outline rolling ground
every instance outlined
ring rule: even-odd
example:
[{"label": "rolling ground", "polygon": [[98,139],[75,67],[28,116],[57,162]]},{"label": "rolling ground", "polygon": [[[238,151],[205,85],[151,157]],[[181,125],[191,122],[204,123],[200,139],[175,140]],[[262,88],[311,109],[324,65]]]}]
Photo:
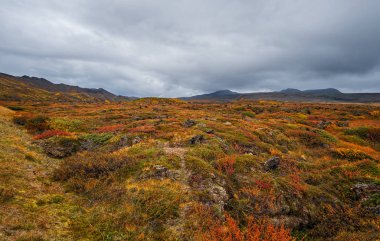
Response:
[{"label": "rolling ground", "polygon": [[378,106],[365,105],[306,103],[294,103],[271,101],[235,101],[230,103],[190,102],[172,99],[148,98],[118,103],[62,103],[40,104],[32,102],[4,102],[1,111],[1,157],[0,178],[1,182],[0,237],[6,240],[294,240],[378,240],[380,227],[380,166],[380,110]]}]

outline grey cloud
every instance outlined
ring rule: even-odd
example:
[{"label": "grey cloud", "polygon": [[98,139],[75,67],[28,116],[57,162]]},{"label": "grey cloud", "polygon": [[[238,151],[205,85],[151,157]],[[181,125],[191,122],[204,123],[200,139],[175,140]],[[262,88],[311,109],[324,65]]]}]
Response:
[{"label": "grey cloud", "polygon": [[2,7],[0,11],[0,71],[20,75],[25,74],[44,77],[53,81],[90,87],[102,87],[119,94],[141,96],[182,96],[229,88],[243,92],[281,89],[291,87],[299,89],[333,87],[346,91],[380,91],[380,29],[377,25],[380,21],[380,2],[376,0],[297,1],[293,0],[214,0],[206,1],[164,0],[160,1],[144,0],[113,0],[107,1],[75,0],[0,0]]}]

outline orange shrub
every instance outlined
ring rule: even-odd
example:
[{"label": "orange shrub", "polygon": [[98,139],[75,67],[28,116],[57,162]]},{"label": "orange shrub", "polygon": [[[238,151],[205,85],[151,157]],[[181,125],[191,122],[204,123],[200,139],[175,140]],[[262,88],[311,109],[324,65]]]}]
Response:
[{"label": "orange shrub", "polygon": [[100,127],[95,130],[95,132],[100,133],[107,133],[120,131],[124,129],[124,125],[120,124],[117,125],[107,126]]},{"label": "orange shrub", "polygon": [[133,128],[129,129],[129,132],[135,132],[146,133],[150,133],[155,131],[155,127],[153,126],[140,126]]},{"label": "orange shrub", "polygon": [[299,194],[305,191],[306,189],[306,187],[302,182],[300,175],[297,173],[293,173],[289,175],[289,176],[291,180],[291,184],[294,190],[294,194]]},{"label": "orange shrub", "polygon": [[46,131],[41,134],[37,135],[33,137],[34,140],[45,139],[47,139],[54,136],[67,136],[72,135],[68,132],[67,132],[59,130],[48,130]]},{"label": "orange shrub", "polygon": [[290,234],[290,230],[284,228],[283,226],[279,227],[275,227],[274,225],[264,221],[259,222],[255,222],[255,220],[252,216],[248,218],[248,223],[247,228],[243,231],[239,228],[238,224],[233,218],[226,214],[226,222],[222,225],[212,225],[208,231],[200,235],[199,240],[204,241],[290,241],[295,240]]},{"label": "orange shrub", "polygon": [[230,156],[219,160],[218,163],[218,167],[219,171],[226,173],[229,176],[235,173],[234,165],[236,161],[236,157],[234,156]]},{"label": "orange shrub", "polygon": [[341,159],[345,159],[349,161],[354,161],[366,159],[368,158],[369,159],[372,157],[370,156],[364,152],[360,151],[360,150],[344,148],[335,148],[337,149],[333,150],[333,155]]},{"label": "orange shrub", "polygon": [[256,180],[255,182],[257,186],[260,190],[268,190],[272,188],[272,184],[270,182],[262,180]]}]

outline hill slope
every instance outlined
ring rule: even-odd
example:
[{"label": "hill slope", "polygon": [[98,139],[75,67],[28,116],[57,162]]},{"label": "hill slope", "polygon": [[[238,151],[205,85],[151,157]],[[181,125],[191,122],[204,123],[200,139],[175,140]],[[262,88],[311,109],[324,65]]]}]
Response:
[{"label": "hill slope", "polygon": [[3,136],[0,140],[0,240],[73,240],[69,232],[67,225],[69,223],[70,217],[77,210],[76,206],[72,204],[73,196],[65,193],[60,184],[50,181],[50,176],[52,171],[58,164],[57,160],[51,159],[40,153],[39,148],[31,143],[32,139],[25,131],[18,128],[11,123],[11,119],[14,114],[12,111],[0,106],[0,132]]},{"label": "hill slope", "polygon": [[[25,127],[34,137],[35,141],[46,154],[57,159],[53,163],[59,163],[51,176],[64,186],[66,192],[74,196],[80,211],[71,215],[68,231],[73,238],[69,240],[232,240],[224,237],[223,229],[231,232],[239,230],[230,218],[241,224],[243,235],[249,235],[249,221],[254,216],[256,224],[269,225],[284,226],[293,236],[310,240],[375,240],[379,237],[380,145],[380,107],[371,105],[349,105],[314,103],[291,103],[268,101],[239,101],[227,103],[206,103],[202,104],[162,99],[142,99],[125,103],[89,104],[73,104],[59,103],[40,105],[26,103],[18,113],[15,122]],[[1,165],[0,183],[5,182],[9,175],[13,183],[24,180],[29,166],[17,162],[36,165],[47,162],[35,157],[36,163],[26,160],[27,153],[20,152],[30,147],[18,138],[29,139],[25,134],[6,121],[1,147],[2,155],[8,160],[6,165]],[[65,211],[70,202],[33,209],[38,220],[45,219],[45,210],[55,207]],[[3,219],[3,230],[16,229],[12,221]],[[57,186],[42,174],[44,169],[33,169],[39,178]],[[40,192],[34,191],[27,196],[33,200],[40,200]],[[16,213],[25,213],[24,206],[15,206]],[[3,216],[15,202],[7,203]],[[23,181],[21,190],[29,187],[28,181]],[[292,240],[274,236],[271,240]],[[10,168],[6,166],[15,162],[17,166]],[[64,196],[64,200],[71,201],[69,197]]]},{"label": "hill slope", "polygon": [[18,77],[0,73],[0,101],[35,101],[42,102],[47,101],[70,102],[95,102],[108,100],[109,101],[118,101],[127,100],[131,98],[121,96],[117,96],[103,89],[94,89],[84,88],[62,84],[55,84],[45,79],[26,76]]}]

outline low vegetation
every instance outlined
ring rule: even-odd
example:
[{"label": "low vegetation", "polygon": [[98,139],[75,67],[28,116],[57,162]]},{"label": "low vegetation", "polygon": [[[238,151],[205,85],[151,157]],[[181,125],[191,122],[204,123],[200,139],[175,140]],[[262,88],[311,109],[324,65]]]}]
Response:
[{"label": "low vegetation", "polygon": [[[0,198],[0,232],[5,240],[224,240],[232,241],[251,240],[377,240],[380,233],[380,205],[379,201],[380,183],[380,107],[368,105],[294,103],[270,101],[236,101],[228,103],[188,102],[171,99],[147,98],[121,103],[87,104],[43,103],[7,101],[2,104],[13,108],[3,108],[6,118],[2,118],[0,127],[5,138],[1,139]],[[16,214],[11,218],[7,213],[10,207]],[[59,222],[51,229],[53,220]]]}]

